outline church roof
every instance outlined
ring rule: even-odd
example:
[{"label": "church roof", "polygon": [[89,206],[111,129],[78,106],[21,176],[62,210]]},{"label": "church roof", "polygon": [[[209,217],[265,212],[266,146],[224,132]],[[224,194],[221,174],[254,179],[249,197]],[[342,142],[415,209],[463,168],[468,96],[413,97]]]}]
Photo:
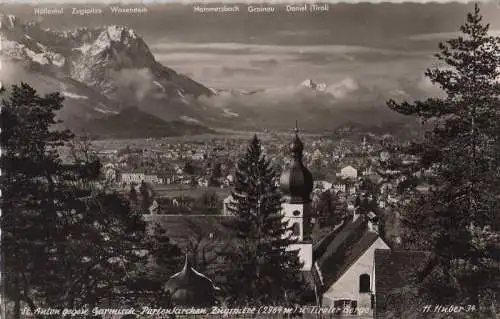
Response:
[{"label": "church roof", "polygon": [[287,200],[291,203],[298,203],[309,202],[313,187],[313,178],[311,173],[304,165],[302,161],[304,145],[298,136],[298,127],[295,130],[295,138],[290,147],[292,155],[292,161],[290,166],[288,169],[284,170],[280,178],[280,189]]},{"label": "church roof", "polygon": [[390,302],[391,296],[407,286],[412,286],[415,275],[428,263],[431,253],[424,251],[396,251],[375,249],[375,287],[376,295],[375,318],[386,318],[387,312],[391,312],[395,309],[391,309],[392,302]]},{"label": "church roof", "polygon": [[326,290],[342,276],[363,254],[367,250],[373,245],[380,236],[375,232],[369,231],[367,225],[368,221],[363,217],[359,217],[356,221],[351,222],[337,232],[329,243],[322,243],[322,245],[316,247],[315,258],[318,264],[320,273],[317,276],[322,278],[322,291]]},{"label": "church roof", "polygon": [[201,306],[199,307],[212,306],[215,302],[215,294],[218,289],[209,278],[194,269],[191,265],[188,256],[186,255],[185,263],[183,269],[179,272],[170,277],[164,287],[164,290],[170,293],[172,303],[175,305],[184,306]]}]

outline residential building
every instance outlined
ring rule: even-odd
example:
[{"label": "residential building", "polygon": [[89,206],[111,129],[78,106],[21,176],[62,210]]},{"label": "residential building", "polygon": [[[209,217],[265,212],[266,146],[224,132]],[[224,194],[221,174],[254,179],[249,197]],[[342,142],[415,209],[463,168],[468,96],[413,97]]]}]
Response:
[{"label": "residential building", "polygon": [[229,206],[233,200],[233,199],[232,195],[228,195],[223,201],[223,205],[222,214],[223,216],[227,216],[232,215],[232,214],[229,209]]},{"label": "residential building", "polygon": [[341,169],[340,176],[345,179],[352,178],[350,179],[355,179],[358,177],[358,173],[356,169],[353,167],[349,165]]},{"label": "residential building", "polygon": [[141,183],[145,178],[145,174],[143,173],[122,173],[121,176],[121,182],[124,184]]}]

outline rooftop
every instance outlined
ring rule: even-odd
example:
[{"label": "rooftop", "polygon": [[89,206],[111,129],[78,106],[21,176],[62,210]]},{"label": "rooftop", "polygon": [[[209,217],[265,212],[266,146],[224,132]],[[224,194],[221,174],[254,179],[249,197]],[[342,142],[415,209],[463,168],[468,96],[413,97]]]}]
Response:
[{"label": "rooftop", "polygon": [[322,277],[322,289],[327,289],[345,273],[350,267],[379,237],[378,233],[368,230],[368,223],[367,219],[363,217],[359,217],[356,221],[350,222],[342,228],[336,230],[321,242],[315,246],[314,257],[319,267],[321,275],[317,274],[316,277]]}]

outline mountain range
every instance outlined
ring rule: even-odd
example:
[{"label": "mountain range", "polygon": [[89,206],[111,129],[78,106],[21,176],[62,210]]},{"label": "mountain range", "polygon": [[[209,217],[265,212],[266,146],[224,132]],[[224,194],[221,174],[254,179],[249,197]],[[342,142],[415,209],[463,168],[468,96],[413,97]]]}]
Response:
[{"label": "mountain range", "polygon": [[41,27],[37,22],[21,22],[13,15],[3,14],[0,32],[2,39],[2,81],[9,83],[27,82],[43,93],[58,91],[65,97],[65,105],[59,114],[66,126],[77,132],[85,132],[105,138],[164,136],[208,133],[220,128],[261,130],[266,129],[287,130],[299,119],[304,130],[321,131],[333,129],[346,122],[381,126],[386,121],[408,121],[385,108],[385,101],[389,98],[405,98],[416,95],[405,90],[386,92],[360,86],[356,79],[348,78],[333,84],[320,83],[310,79],[293,86],[280,86],[250,91],[220,90],[208,87],[158,62],[144,39],[131,28],[124,26],[110,25],[102,27],[82,27],[70,30],[54,30]]},{"label": "mountain range", "polygon": [[[11,15],[3,15],[1,27],[2,45],[2,81],[14,84],[23,81],[29,83],[42,93],[58,91],[65,97],[64,107],[59,115],[66,125],[76,131],[86,130],[90,133],[94,123],[101,123],[95,127],[101,127],[109,119],[110,123],[115,123],[119,114],[133,107],[151,116],[139,116],[143,123],[133,122],[140,127],[157,126],[161,120],[165,125],[172,123],[175,132],[165,131],[167,135],[182,135],[184,130],[181,123],[186,122],[186,132],[211,132],[204,126],[196,123],[196,118],[216,116],[218,110],[208,113],[196,102],[196,98],[201,95],[209,96],[214,93],[204,86],[177,72],[156,62],[144,40],[131,29],[123,26],[109,26],[97,28],[80,28],[69,31],[44,29],[34,22],[23,23]],[[122,115],[122,121],[128,119]],[[192,129],[197,125],[200,129]]]}]

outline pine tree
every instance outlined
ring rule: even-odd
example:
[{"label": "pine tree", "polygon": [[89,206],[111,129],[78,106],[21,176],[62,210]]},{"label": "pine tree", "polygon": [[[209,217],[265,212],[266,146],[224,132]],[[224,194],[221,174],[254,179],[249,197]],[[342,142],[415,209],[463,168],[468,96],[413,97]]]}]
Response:
[{"label": "pine tree", "polygon": [[152,197],[151,199],[150,189],[149,185],[142,181],[139,187],[139,192],[141,196],[140,208],[143,214],[148,214],[150,213],[149,209],[152,203]]},{"label": "pine tree", "polygon": [[[418,158],[417,163],[398,167],[404,175],[405,190],[403,199],[402,222],[408,235],[406,239],[414,247],[431,250],[432,254],[431,264],[420,274],[423,292],[436,303],[472,304],[484,309],[489,308],[500,295],[500,204],[500,175],[498,170],[500,157],[500,109],[500,38],[488,35],[489,25],[483,23],[477,3],[473,12],[468,14],[466,23],[460,28],[462,35],[439,45],[440,51],[436,56],[444,67],[435,67],[427,70],[426,75],[433,83],[440,86],[446,94],[441,98],[430,98],[424,101],[400,104],[390,101],[388,106],[399,113],[418,117],[431,127],[422,141],[412,143],[403,150]],[[426,172],[431,174],[425,180],[430,186],[430,192],[425,194],[416,193],[415,188]]]},{"label": "pine tree", "polygon": [[40,97],[34,89],[24,83],[19,86],[13,86],[3,100],[1,116],[2,170],[2,210],[1,223],[2,233],[1,250],[4,255],[5,287],[7,297],[15,303],[13,318],[20,318],[21,307],[26,304],[33,312],[36,307],[75,308],[124,298],[126,302],[134,303],[134,296],[126,293],[134,289],[150,253],[154,251],[151,238],[146,231],[146,226],[141,214],[131,211],[126,199],[115,193],[104,193],[88,185],[95,185],[100,174],[100,163],[93,161],[67,162],[60,157],[59,150],[72,140],[73,134],[66,130],[58,130],[54,113],[63,107],[63,99],[57,92]]},{"label": "pine tree", "polygon": [[320,221],[321,227],[328,226],[335,226],[340,224],[344,221],[347,216],[347,206],[345,203],[341,202],[337,194],[336,194],[331,190],[326,190],[319,195],[319,199],[315,204],[315,213]]},{"label": "pine tree", "polygon": [[300,274],[301,265],[299,261],[297,251],[287,251],[286,247],[294,242],[287,234],[289,230],[281,215],[281,195],[276,185],[277,178],[276,174],[270,167],[270,163],[262,154],[260,140],[254,136],[245,155],[239,160],[235,175],[235,186],[232,195],[234,201],[228,208],[236,217],[225,224],[229,231],[237,233],[233,249],[229,252],[221,253],[225,260],[227,267],[226,275],[228,292],[231,298],[230,303],[236,305],[280,304],[298,302],[306,289]]}]

